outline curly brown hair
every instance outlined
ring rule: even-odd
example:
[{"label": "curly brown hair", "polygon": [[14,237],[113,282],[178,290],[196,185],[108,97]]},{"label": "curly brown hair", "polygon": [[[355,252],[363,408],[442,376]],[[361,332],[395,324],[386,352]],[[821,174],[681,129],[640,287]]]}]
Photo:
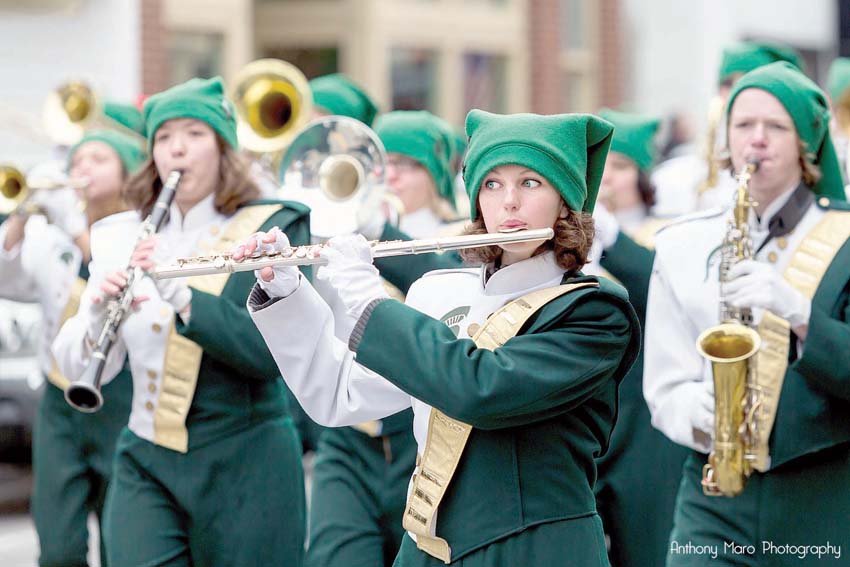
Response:
[{"label": "curly brown hair", "polygon": [[[558,265],[566,271],[571,272],[580,270],[587,262],[595,232],[594,221],[589,213],[573,211],[567,208],[567,216],[557,220],[554,226],[555,237],[551,240],[543,243],[534,253],[534,256],[549,250],[554,251]],[[495,246],[473,248],[461,250],[460,254],[464,261],[471,264],[494,263],[500,260],[502,253],[502,248]],[[479,215],[478,219],[467,226],[463,234],[486,234],[487,232],[483,218]]]},{"label": "curly brown hair", "polygon": [[[214,205],[217,211],[226,215],[232,215],[241,205],[259,198],[262,194],[251,176],[248,163],[239,154],[216,133],[216,137],[221,155],[220,182],[215,194]],[[144,218],[150,213],[162,188],[162,182],[159,176],[153,159],[149,158],[137,172],[125,184],[122,191],[122,196],[127,205],[140,212]]]}]

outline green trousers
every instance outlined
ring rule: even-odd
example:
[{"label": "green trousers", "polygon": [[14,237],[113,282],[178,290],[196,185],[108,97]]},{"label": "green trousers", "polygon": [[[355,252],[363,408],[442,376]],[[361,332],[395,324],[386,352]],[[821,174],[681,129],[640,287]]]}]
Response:
[{"label": "green trousers", "polygon": [[[87,565],[88,539],[87,519],[90,513],[94,511],[100,522],[117,438],[128,420],[132,395],[132,385],[129,375],[121,373],[101,390],[105,400],[101,410],[93,414],[82,413],[72,408],[65,400],[63,390],[48,382],[39,404],[34,431],[32,452],[34,480],[31,510],[40,545],[39,566],[46,567]],[[101,536],[101,565],[107,565]]]},{"label": "green trousers", "polygon": [[781,466],[764,474],[756,473],[749,478],[743,492],[734,498],[705,496],[699,483],[707,456],[693,453],[686,461],[678,497],[667,562],[670,567],[689,566],[794,566],[847,565],[850,550],[850,445],[841,445],[801,458]]},{"label": "green trousers", "polygon": [[682,474],[682,468],[689,451],[673,443],[651,426],[649,411],[639,391],[628,400],[624,400],[624,387],[621,386],[621,408],[608,453],[598,463],[598,476],[596,487],[597,509],[610,540],[609,558],[614,567],[663,567],[666,559],[677,493]]},{"label": "green trousers", "polygon": [[283,417],[262,422],[184,454],[157,446],[125,430],[119,439],[113,476],[106,502],[104,534],[111,564],[120,567],[205,566],[267,567],[274,565],[298,567],[302,564],[305,532],[305,503],[300,444],[290,417]]},{"label": "green trousers", "polygon": [[[450,565],[462,567],[607,567],[609,563],[606,553],[602,523],[597,515],[582,518],[545,523],[532,527],[521,532],[494,542],[455,561]],[[393,567],[444,567],[444,563],[420,550],[409,536],[405,535],[398,557]]]},{"label": "green trousers", "polygon": [[351,428],[326,429],[321,438],[315,460],[310,513],[310,539],[306,564],[310,567],[378,567],[391,565],[398,551],[403,534],[402,520],[410,477],[415,466],[417,446],[411,429],[385,436],[373,438]]}]

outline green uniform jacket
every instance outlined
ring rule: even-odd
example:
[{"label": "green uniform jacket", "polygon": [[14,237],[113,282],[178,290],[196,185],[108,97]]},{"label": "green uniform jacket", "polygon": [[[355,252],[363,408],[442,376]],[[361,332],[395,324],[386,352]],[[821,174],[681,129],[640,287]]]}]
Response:
[{"label": "green uniform jacket", "polygon": [[[602,278],[599,288],[578,289],[551,302],[526,324],[518,336],[493,352],[476,348],[470,339],[457,339],[446,325],[395,301],[383,301],[374,307],[356,351],[358,362],[376,372],[416,398],[474,427],[464,453],[438,513],[437,535],[450,541],[454,560],[503,537],[540,523],[595,514],[593,487],[596,478],[595,459],[605,452],[617,414],[618,383],[635,360],[640,341],[639,324],[624,289]],[[582,276],[563,279],[563,284],[594,279]]]},{"label": "green uniform jacket", "polygon": [[[802,356],[789,366],[784,379],[776,419],[771,437],[771,468],[776,467],[798,457],[850,441],[850,349],[850,239],[841,247],[828,268],[813,298],[807,336]],[[850,210],[850,204],[832,201],[827,207],[835,209]],[[797,339],[792,334],[792,343]]]},{"label": "green uniform jacket", "polygon": [[[220,296],[215,296],[193,289],[190,321],[185,325],[177,317],[177,329],[180,334],[201,346],[203,350],[197,386],[186,423],[189,433],[189,450],[231,433],[250,427],[259,422],[288,413],[287,393],[278,368],[264,341],[245,308],[249,292],[256,280],[252,271],[231,274]],[[276,204],[284,205],[281,209],[267,219],[258,230],[267,231],[276,225],[285,231],[293,245],[305,245],[310,243],[309,208],[297,203],[266,200],[258,200],[245,206]]]}]

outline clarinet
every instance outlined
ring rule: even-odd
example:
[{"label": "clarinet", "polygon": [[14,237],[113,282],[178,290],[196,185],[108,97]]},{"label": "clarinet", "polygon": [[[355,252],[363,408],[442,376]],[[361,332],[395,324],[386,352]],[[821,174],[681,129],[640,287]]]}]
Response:
[{"label": "clarinet", "polygon": [[[103,371],[110,351],[115,343],[120,325],[129,313],[132,305],[134,284],[143,277],[144,273],[140,267],[127,267],[130,274],[125,287],[118,297],[110,302],[106,321],[93,348],[91,361],[79,379],[70,384],[65,393],[65,400],[77,410],[86,413],[94,413],[103,406],[103,398],[100,390]],[[158,232],[162,226],[175,196],[182,173],[179,169],[170,172],[150,213],[142,224],[137,242],[146,239]]]}]

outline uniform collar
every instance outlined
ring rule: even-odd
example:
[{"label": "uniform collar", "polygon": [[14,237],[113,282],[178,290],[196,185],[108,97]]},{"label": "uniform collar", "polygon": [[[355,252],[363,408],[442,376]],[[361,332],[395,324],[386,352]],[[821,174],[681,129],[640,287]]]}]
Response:
[{"label": "uniform collar", "polygon": [[771,202],[765,209],[761,217],[757,217],[754,210],[751,210],[751,221],[755,229],[761,231],[768,231],[771,222],[789,200],[794,193],[798,186],[795,186],[788,189]]},{"label": "uniform collar", "polygon": [[488,264],[481,267],[481,279],[485,295],[500,295],[540,287],[556,279],[560,280],[566,271],[558,265],[553,251],[549,251],[528,259],[500,268],[488,277],[488,273],[492,270],[492,265]]},{"label": "uniform collar", "polygon": [[176,203],[172,203],[170,210],[170,224],[172,228],[182,232],[192,231],[205,226],[212,222],[221,220],[224,216],[216,210],[214,204],[215,194],[213,193],[203,199],[190,209],[185,216],[181,213],[179,208]]}]

